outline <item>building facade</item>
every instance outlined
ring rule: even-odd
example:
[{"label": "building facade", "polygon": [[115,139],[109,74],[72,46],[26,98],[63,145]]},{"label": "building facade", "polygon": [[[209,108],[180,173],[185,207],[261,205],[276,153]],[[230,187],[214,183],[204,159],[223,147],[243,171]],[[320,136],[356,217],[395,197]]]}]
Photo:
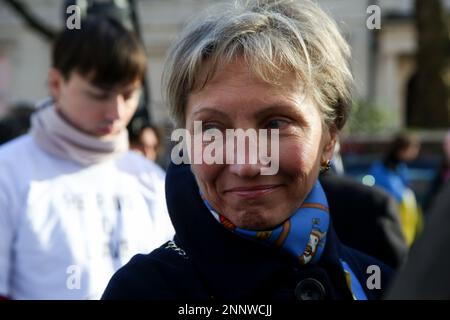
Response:
[{"label": "building facade", "polygon": [[[381,108],[389,113],[391,120],[389,129],[395,130],[404,126],[406,85],[414,69],[414,55],[416,48],[415,32],[413,19],[413,0],[317,0],[335,18],[352,48],[353,55],[351,66],[355,77],[356,89],[355,99],[372,102],[377,108]],[[36,102],[47,97],[46,81],[49,65],[50,45],[43,37],[27,28],[22,19],[15,14],[4,3],[0,2],[0,114],[9,103],[24,101]],[[161,76],[164,62],[168,48],[185,23],[210,4],[220,0],[137,0],[138,11],[143,39],[148,50],[150,67],[148,72],[149,86],[151,98],[151,113],[153,120],[159,123],[167,121],[168,113],[161,96]],[[62,0],[22,0],[45,23],[55,28],[63,26]],[[380,12],[380,29],[370,29],[368,22],[377,17]],[[450,8],[450,0],[445,0],[445,5]],[[377,5],[380,11],[374,10],[373,4]]]}]

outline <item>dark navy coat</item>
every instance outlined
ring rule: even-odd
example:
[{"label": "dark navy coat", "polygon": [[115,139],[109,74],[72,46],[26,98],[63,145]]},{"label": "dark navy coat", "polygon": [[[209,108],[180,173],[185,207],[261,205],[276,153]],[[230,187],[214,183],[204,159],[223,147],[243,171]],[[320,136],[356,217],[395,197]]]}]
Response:
[{"label": "dark navy coat", "polygon": [[396,270],[405,262],[408,252],[408,246],[402,232],[397,203],[387,192],[375,186],[370,187],[348,177],[330,173],[321,174],[320,181],[328,200],[334,228],[340,240],[346,245],[377,258]]},{"label": "dark navy coat", "polygon": [[[227,300],[239,301],[248,300],[279,300],[288,301],[314,299],[352,299],[352,295],[347,285],[344,272],[339,261],[340,258],[346,261],[363,287],[368,299],[378,299],[382,291],[387,288],[391,273],[389,268],[373,258],[342,245],[331,227],[328,234],[326,244],[320,260],[317,264],[300,266],[290,257],[272,248],[234,234],[219,224],[204,205],[199,193],[197,185],[188,165],[172,165],[167,172],[166,191],[169,213],[176,231],[174,241],[169,242],[147,255],[137,255],[114,275],[103,295],[103,299],[134,299],[183,300],[187,301],[200,300],[222,301]],[[369,276],[367,269],[369,265],[378,265],[381,269],[381,289],[367,289],[366,282]]]}]

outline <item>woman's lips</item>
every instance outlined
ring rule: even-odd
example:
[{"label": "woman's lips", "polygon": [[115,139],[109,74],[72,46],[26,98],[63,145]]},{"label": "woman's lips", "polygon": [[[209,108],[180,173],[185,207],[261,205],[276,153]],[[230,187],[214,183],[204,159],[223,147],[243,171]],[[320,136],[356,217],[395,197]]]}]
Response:
[{"label": "woman's lips", "polygon": [[225,190],[225,193],[227,193],[243,198],[250,199],[257,198],[261,196],[266,195],[277,190],[281,185],[277,184],[277,185],[273,184],[271,185],[260,185],[248,187],[238,187]]}]

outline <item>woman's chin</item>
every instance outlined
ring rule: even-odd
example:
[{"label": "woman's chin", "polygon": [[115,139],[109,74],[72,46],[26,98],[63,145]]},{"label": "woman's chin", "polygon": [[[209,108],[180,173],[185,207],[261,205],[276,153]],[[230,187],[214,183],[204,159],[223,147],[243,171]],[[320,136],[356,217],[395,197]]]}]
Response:
[{"label": "woman's chin", "polygon": [[279,225],[285,221],[285,219],[281,220],[279,218],[271,216],[266,216],[253,212],[249,213],[240,215],[234,219],[228,219],[235,225],[240,228],[250,230],[259,231],[270,230],[275,228]]}]

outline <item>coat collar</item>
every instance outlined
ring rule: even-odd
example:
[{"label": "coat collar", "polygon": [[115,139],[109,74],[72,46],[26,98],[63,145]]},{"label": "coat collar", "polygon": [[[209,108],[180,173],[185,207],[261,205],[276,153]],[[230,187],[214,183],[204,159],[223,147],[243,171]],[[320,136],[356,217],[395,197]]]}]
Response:
[{"label": "coat collar", "polygon": [[[176,241],[186,252],[199,272],[200,277],[211,294],[221,299],[238,299],[258,296],[263,294],[264,288],[271,279],[275,280],[284,275],[286,271],[299,268],[289,256],[276,250],[238,236],[227,230],[216,221],[204,204],[199,194],[198,187],[189,165],[172,165],[167,170],[166,185],[166,194],[169,213],[176,232]],[[339,253],[340,245],[332,227],[330,227],[326,245],[320,261],[316,266],[306,266],[301,269],[304,277],[311,275],[328,278],[330,271],[337,276],[339,284],[345,286],[343,273],[339,261]]]}]

